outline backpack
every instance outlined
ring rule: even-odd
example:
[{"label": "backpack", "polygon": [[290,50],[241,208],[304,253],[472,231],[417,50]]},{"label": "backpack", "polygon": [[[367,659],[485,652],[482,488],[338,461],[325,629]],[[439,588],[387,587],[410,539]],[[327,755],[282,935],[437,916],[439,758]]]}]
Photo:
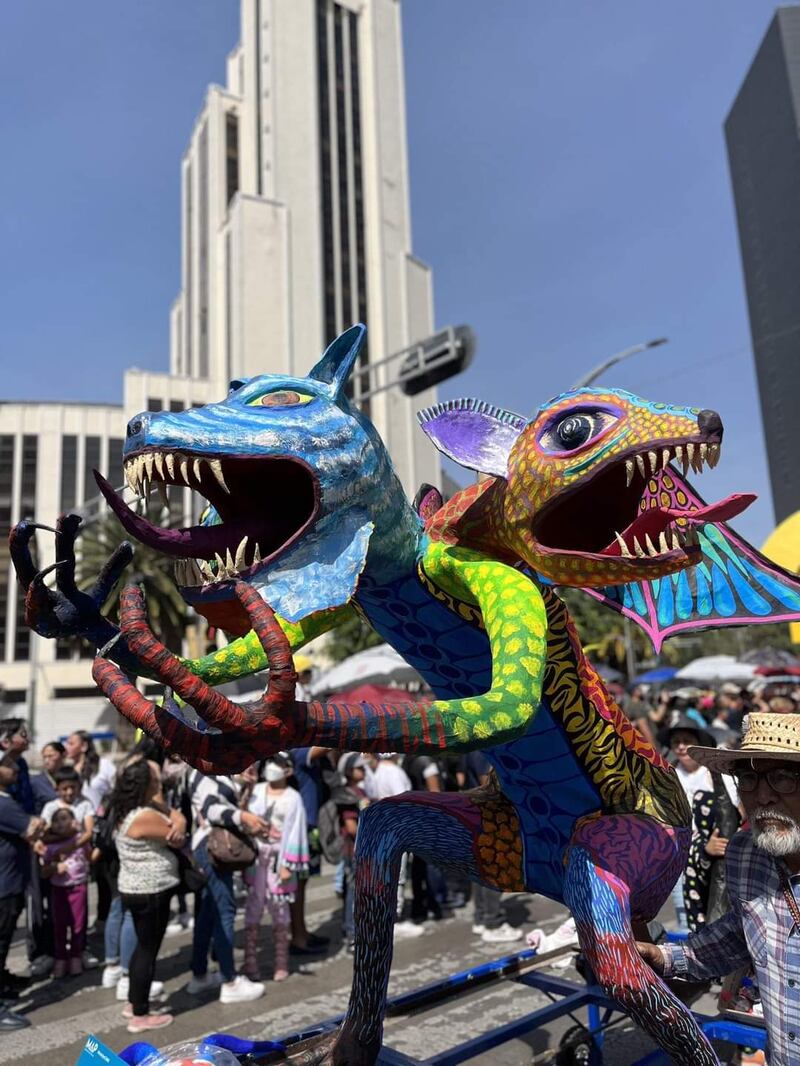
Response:
[{"label": "backpack", "polygon": [[329,799],[319,807],[317,823],[320,847],[325,860],[332,864],[337,864],[343,858],[343,844],[339,816],[339,807],[333,799]]}]

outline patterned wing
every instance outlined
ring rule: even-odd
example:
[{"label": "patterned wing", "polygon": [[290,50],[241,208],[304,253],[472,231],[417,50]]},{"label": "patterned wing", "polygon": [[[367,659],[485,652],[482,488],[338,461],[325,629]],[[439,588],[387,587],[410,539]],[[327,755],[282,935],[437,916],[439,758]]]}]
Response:
[{"label": "patterned wing", "polygon": [[[731,530],[725,522],[697,526],[703,560],[690,569],[659,579],[584,591],[639,624],[652,641],[658,652],[666,638],[682,631],[732,625],[797,621],[800,617],[800,580],[765,557]],[[649,482],[641,504],[642,510],[658,502],[666,506],[695,511],[705,506],[704,502],[671,466]],[[677,525],[685,525],[685,520],[677,519]]]}]

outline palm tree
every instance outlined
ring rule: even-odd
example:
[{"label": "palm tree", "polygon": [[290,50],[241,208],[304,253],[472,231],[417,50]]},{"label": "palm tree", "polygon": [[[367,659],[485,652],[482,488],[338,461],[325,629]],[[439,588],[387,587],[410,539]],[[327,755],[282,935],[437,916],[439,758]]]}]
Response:
[{"label": "palm tree", "polygon": [[[180,653],[187,617],[187,608],[175,584],[172,574],[172,561],[152,548],[137,542],[134,546],[134,560],[122,580],[138,584],[144,589],[150,625],[170,650]],[[84,527],[77,545],[76,582],[81,589],[85,589],[93,583],[102,567],[114,550],[127,537],[112,512],[105,512]],[[118,588],[114,589],[106,604],[108,617],[117,620]]]}]

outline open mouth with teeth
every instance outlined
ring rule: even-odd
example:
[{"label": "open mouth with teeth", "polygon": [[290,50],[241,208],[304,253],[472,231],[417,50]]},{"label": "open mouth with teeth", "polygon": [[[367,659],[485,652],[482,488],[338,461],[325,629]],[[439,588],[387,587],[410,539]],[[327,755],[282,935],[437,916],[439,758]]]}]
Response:
[{"label": "open mouth with teeth", "polygon": [[640,561],[684,560],[701,552],[696,528],[710,522],[728,521],[743,511],[756,497],[748,494],[734,494],[717,503],[694,510],[679,506],[665,505],[651,493],[649,501],[645,497],[649,483],[661,476],[671,462],[679,462],[685,475],[690,469],[699,474],[706,463],[713,468],[719,460],[720,443],[703,441],[676,444],[661,443],[658,448],[624,456],[602,469],[589,480],[569,492],[561,494],[544,507],[534,520],[533,533],[542,554],[586,556],[597,559],[625,558]]},{"label": "open mouth with teeth", "polygon": [[[139,541],[177,559],[175,577],[180,586],[199,586],[198,592],[256,572],[287,549],[313,523],[319,508],[319,485],[309,466],[294,457],[219,457],[190,452],[148,449],[125,459],[124,470],[128,486],[146,502],[154,486],[163,505],[168,506],[166,486],[188,487],[205,498],[216,509],[220,523],[179,528],[161,528],[133,510],[98,472],[94,472],[99,489],[127,532]],[[254,507],[254,500],[263,500],[263,507]]]}]

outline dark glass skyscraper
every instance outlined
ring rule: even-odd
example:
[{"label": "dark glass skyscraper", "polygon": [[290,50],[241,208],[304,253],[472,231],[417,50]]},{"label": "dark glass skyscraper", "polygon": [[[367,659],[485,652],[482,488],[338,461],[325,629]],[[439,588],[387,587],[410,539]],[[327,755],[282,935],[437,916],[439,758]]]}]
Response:
[{"label": "dark glass skyscraper", "polygon": [[800,508],[800,450],[796,439],[800,420],[800,6],[778,8],[724,124],[736,208],[753,346],[776,521],[780,521]]}]

